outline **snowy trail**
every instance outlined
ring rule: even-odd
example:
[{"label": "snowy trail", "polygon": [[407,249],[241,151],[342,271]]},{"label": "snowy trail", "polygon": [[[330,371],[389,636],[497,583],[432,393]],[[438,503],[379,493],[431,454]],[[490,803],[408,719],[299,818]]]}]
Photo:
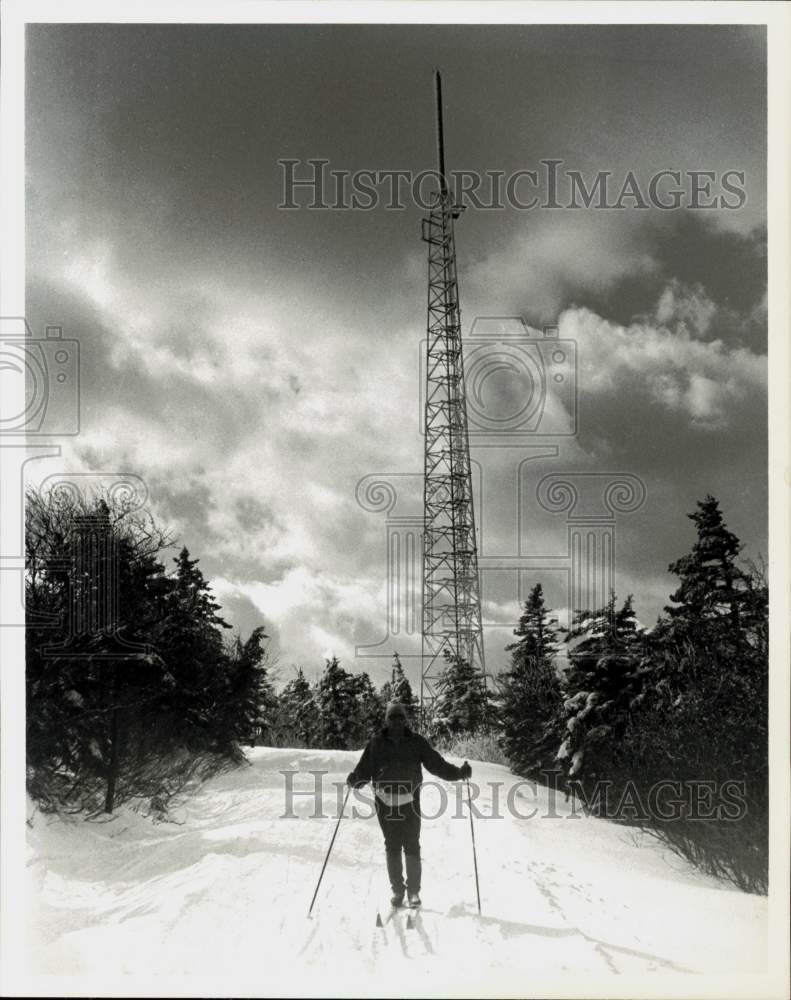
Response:
[{"label": "snowy trail", "polygon": [[[504,809],[507,791],[519,781],[504,766],[472,763],[476,782],[500,782],[501,818],[475,820],[483,915],[477,915],[467,807],[456,807],[456,786],[439,783],[450,798],[447,813],[423,822],[424,908],[410,930],[404,913],[377,929],[376,911],[389,911],[381,835],[375,818],[343,818],[311,919],[306,913],[336,819],[307,819],[314,809],[313,798],[296,797],[293,808],[298,818],[286,818],[283,770],[299,770],[294,787],[312,789],[310,770],[327,769],[324,813],[335,813],[333,781],[342,782],[358,756],[355,752],[256,749],[249,752],[251,765],[212,780],[176,814],[177,823],[155,824],[126,809],[105,823],[70,823],[35,815],[28,836],[37,903],[32,914],[30,963],[39,973],[83,976],[178,977],[246,977],[262,994],[280,989],[367,994],[422,992],[459,985],[509,983],[514,991],[541,974],[760,973],[766,950],[766,900],[737,892],[694,872],[650,840],[600,820],[571,815],[562,797],[555,804],[556,818],[516,819]],[[514,799],[520,809],[548,811],[545,789],[536,798],[520,789]],[[424,791],[424,813],[437,811],[441,791],[431,786]],[[491,789],[484,788],[478,803],[484,813],[491,812]]]}]

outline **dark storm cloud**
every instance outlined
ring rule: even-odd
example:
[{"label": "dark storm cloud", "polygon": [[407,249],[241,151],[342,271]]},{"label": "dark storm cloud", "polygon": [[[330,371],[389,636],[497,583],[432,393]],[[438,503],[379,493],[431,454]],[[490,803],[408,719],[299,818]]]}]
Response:
[{"label": "dark storm cloud", "polygon": [[[742,233],[722,229],[704,215],[679,210],[665,217],[657,213],[641,226],[637,240],[655,265],[649,270],[627,275],[602,290],[585,288],[583,303],[603,315],[625,324],[651,313],[665,288],[675,279],[681,279],[689,287],[699,287],[717,308],[711,321],[709,337],[718,337],[735,346],[748,346],[758,353],[765,353],[767,341],[765,312],[761,308],[766,295],[767,267],[766,231],[763,227]],[[570,286],[567,290],[568,305],[580,299],[580,290]]]},{"label": "dark storm cloud", "polygon": [[[246,270],[278,240],[277,256],[286,267],[320,262],[332,274],[347,268],[346,252],[355,241],[377,280],[385,276],[394,251],[415,238],[403,220],[380,219],[397,239],[372,227],[366,213],[344,213],[330,221],[313,213],[279,213],[281,175],[278,158],[325,156],[338,168],[425,168],[433,165],[431,68],[441,64],[446,79],[449,166],[467,169],[523,169],[546,157],[566,157],[569,167],[583,169],[746,169],[750,202],[740,217],[763,208],[764,103],[761,29],[744,27],[524,26],[260,26],[42,25],[29,28],[29,122],[31,158],[52,165],[59,195],[87,201],[91,210],[129,221],[150,209],[156,220],[156,244],[164,239],[182,260],[203,249],[192,245],[210,235],[217,255],[229,254]],[[519,225],[518,214],[496,220],[498,227]]]}]

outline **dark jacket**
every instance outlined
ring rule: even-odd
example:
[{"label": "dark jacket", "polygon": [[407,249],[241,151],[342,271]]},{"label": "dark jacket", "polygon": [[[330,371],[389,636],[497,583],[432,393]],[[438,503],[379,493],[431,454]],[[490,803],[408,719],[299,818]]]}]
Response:
[{"label": "dark jacket", "polygon": [[405,727],[403,738],[397,742],[390,737],[386,727],[369,740],[358,763],[350,775],[351,784],[358,788],[371,780],[375,789],[388,792],[413,791],[418,789],[423,779],[421,764],[432,774],[447,781],[461,780],[461,769],[446,761],[437,751],[433,749],[425,738]]}]

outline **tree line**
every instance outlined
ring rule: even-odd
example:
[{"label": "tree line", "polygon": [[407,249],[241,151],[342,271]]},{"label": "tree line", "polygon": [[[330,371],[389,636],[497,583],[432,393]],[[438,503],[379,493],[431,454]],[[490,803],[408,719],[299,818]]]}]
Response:
[{"label": "tree line", "polygon": [[[680,580],[663,614],[650,630],[639,625],[630,595],[620,603],[613,593],[603,608],[574,610],[569,628],[560,628],[546,604],[541,583],[533,585],[515,628],[509,666],[488,686],[463,658],[446,658],[431,716],[420,716],[418,701],[395,653],[389,680],[377,690],[367,673],[350,673],[332,656],[314,684],[299,667],[278,693],[275,668],[263,622],[246,637],[233,635],[196,560],[184,547],[167,565],[163,555],[174,541],[150,516],[118,497],[31,492],[26,503],[27,739],[28,789],[42,807],[106,814],[128,799],[146,799],[155,813],[165,813],[168,800],[177,792],[245,759],[243,747],[256,744],[337,749],[359,748],[382,723],[390,699],[404,702],[413,725],[448,747],[457,739],[493,736],[515,773],[559,786],[588,812],[649,829],[684,857],[750,891],[766,891],[768,807],[768,591],[762,571],[740,562],[741,544],[725,525],[717,501],[708,495],[691,515],[698,534],[691,551],[668,567]],[[637,808],[660,786],[673,789],[678,782],[704,789],[736,784],[745,807],[740,817],[680,810],[667,819]],[[109,604],[116,610],[105,621],[90,619]],[[89,559],[75,558],[88,545]]]},{"label": "tree line", "polygon": [[742,546],[724,522],[717,500],[708,495],[690,516],[698,534],[690,552],[668,566],[680,581],[663,613],[651,630],[638,626],[631,594],[620,605],[613,594],[604,608],[576,610],[569,630],[558,629],[546,607],[541,584],[536,584],[527,598],[515,635],[509,668],[498,680],[497,713],[501,744],[513,769],[524,776],[556,781],[591,813],[647,829],[700,868],[750,891],[766,892],[768,857],[768,589],[762,568],[738,561]]}]

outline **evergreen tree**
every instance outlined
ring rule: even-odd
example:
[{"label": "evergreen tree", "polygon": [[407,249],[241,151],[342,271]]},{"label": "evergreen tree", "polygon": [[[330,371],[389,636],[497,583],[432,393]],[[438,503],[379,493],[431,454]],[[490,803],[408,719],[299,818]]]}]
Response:
[{"label": "evergreen tree", "polygon": [[551,767],[557,746],[552,727],[562,708],[560,684],[555,667],[555,658],[558,651],[557,630],[545,605],[541,583],[537,583],[529,595],[514,634],[519,639],[505,648],[512,653],[510,668],[498,677],[498,711],[502,732],[500,743],[514,770],[523,775],[536,774]]},{"label": "evergreen tree", "polygon": [[410,683],[404,672],[398,653],[396,651],[393,655],[393,662],[390,681],[385,682],[381,690],[381,698],[385,706],[392,701],[400,702],[406,708],[408,724],[412,727],[416,727],[419,715],[419,700],[414,694]]},{"label": "evergreen tree", "polygon": [[568,653],[569,665],[562,678],[563,712],[559,720],[561,744],[557,752],[557,759],[563,762],[569,779],[580,781],[583,777],[593,780],[612,776],[619,738],[628,721],[630,712],[643,701],[646,674],[651,669],[645,654],[642,632],[638,629],[631,594],[617,611],[615,594],[611,593],[607,604],[594,612],[587,610],[577,612],[566,640],[571,646]]},{"label": "evergreen tree", "polygon": [[245,642],[238,635],[229,648],[222,708],[226,729],[236,740],[254,745],[259,742],[265,745],[270,743],[277,725],[278,702],[270,676],[267,651],[263,642],[267,637],[262,627],[256,627]]},{"label": "evergreen tree", "polygon": [[281,722],[281,732],[286,740],[294,739],[297,745],[308,747],[320,746],[321,740],[319,721],[319,711],[314,691],[306,679],[303,670],[299,667],[296,677],[284,686],[279,699],[279,715]]},{"label": "evergreen tree", "polygon": [[197,736],[199,730],[203,730],[204,738],[228,736],[217,720],[224,715],[221,705],[226,693],[226,679],[223,675],[227,667],[222,631],[231,627],[219,615],[220,605],[212,598],[210,586],[197,566],[199,559],[191,559],[185,546],[174,560],[176,567],[172,588],[166,600],[167,617],[160,634],[160,647],[175,681],[171,708]]},{"label": "evergreen tree", "polygon": [[680,577],[679,586],[669,598],[675,604],[666,606],[670,633],[676,641],[691,640],[700,647],[703,643],[728,641],[738,645],[743,604],[748,600],[749,576],[736,562],[742,546],[738,539],[725,525],[717,500],[709,494],[697,506],[697,510],[688,516],[696,524],[697,536],[691,552],[671,564],[668,570]]},{"label": "evergreen tree", "polygon": [[620,742],[621,751],[647,789],[666,780],[712,783],[717,788],[738,784],[744,810],[738,822],[713,816],[684,818],[656,824],[656,831],[673,849],[709,873],[724,877],[747,892],[766,892],[768,875],[768,591],[764,575],[753,566],[744,568],[735,563],[741,543],[724,525],[716,500],[708,495],[692,516],[698,535],[690,553],[670,566],[681,577],[670,606],[651,636],[652,669],[644,689],[645,698],[634,713]]},{"label": "evergreen tree", "polygon": [[383,726],[385,706],[380,695],[376,691],[367,672],[363,672],[352,677],[352,683],[356,700],[356,715],[352,732],[352,739],[355,744],[361,744],[368,740],[373,734]]},{"label": "evergreen tree", "polygon": [[438,736],[445,737],[480,733],[488,730],[494,720],[492,692],[486,687],[483,675],[461,656],[453,656],[445,650],[445,666],[436,684],[437,695],[432,722],[432,728]]},{"label": "evergreen tree", "polygon": [[341,667],[338,658],[334,656],[326,661],[325,669],[319,681],[318,698],[320,737],[322,747],[332,749],[348,749],[355,740],[355,727],[357,723],[357,691],[353,677]]},{"label": "evergreen tree", "polygon": [[173,590],[174,603],[179,611],[188,613],[193,625],[193,631],[206,630],[213,642],[220,634],[219,629],[228,629],[232,627],[220,616],[221,607],[212,597],[211,588],[198,567],[199,559],[190,559],[188,549],[183,546],[178,556],[173,560],[176,565],[175,578],[175,586]]},{"label": "evergreen tree", "polygon": [[733,717],[737,704],[745,705],[756,721],[761,716],[765,698],[768,651],[768,589],[762,575],[736,564],[742,547],[738,538],[727,529],[716,499],[708,494],[689,517],[696,524],[697,536],[690,552],[670,565],[669,570],[679,575],[679,585],[669,597],[673,604],[667,606],[654,631],[656,701],[679,712],[686,703],[702,704],[701,720],[707,719],[710,733],[717,729],[710,717],[709,707],[714,690],[719,697],[733,697],[734,705],[726,714]]}]

